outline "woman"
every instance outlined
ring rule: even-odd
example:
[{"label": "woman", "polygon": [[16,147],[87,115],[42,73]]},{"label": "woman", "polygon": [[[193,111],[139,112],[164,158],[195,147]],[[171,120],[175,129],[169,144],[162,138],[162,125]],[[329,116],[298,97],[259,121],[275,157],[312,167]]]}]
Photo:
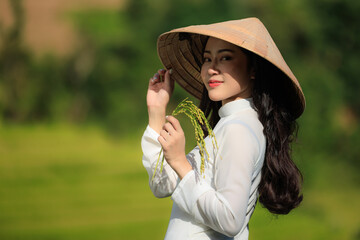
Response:
[{"label": "woman", "polygon": [[[165,239],[248,239],[248,224],[258,199],[271,212],[277,214],[286,214],[292,209],[298,206],[302,199],[300,191],[302,178],[301,174],[291,159],[291,150],[290,145],[296,134],[296,119],[304,112],[305,100],[300,85],[283,59],[280,53],[263,24],[256,18],[245,19],[206,25],[192,26],[173,30],[161,35],[158,40],[158,52],[161,60],[167,70],[160,70],[150,80],[147,95],[149,122],[142,139],[143,163],[149,174],[150,187],[156,197],[165,197],[170,196],[174,203],[168,228]],[[205,141],[210,156],[205,162],[205,172],[203,176],[199,173],[200,165],[200,155],[197,147],[185,156],[185,137],[180,124],[174,116],[165,117],[166,108],[173,90],[175,80],[191,94],[201,100],[200,107],[209,119],[218,142],[219,150],[212,149],[211,139],[207,137]],[[158,174],[151,180],[161,146],[166,160],[162,174]]]}]

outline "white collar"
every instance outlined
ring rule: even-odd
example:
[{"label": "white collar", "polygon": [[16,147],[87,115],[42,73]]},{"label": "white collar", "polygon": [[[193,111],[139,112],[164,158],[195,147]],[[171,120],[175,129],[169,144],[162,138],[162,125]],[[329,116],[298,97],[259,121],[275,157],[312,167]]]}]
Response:
[{"label": "white collar", "polygon": [[245,99],[240,99],[229,102],[224,105],[219,109],[218,113],[221,118],[226,117],[233,114],[241,111],[245,109],[252,108],[253,103],[252,98],[249,98]]}]

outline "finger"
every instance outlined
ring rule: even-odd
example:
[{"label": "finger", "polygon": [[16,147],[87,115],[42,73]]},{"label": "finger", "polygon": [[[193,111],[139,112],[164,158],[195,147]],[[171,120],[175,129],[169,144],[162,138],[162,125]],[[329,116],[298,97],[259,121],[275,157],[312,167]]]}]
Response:
[{"label": "finger", "polygon": [[164,129],[160,131],[160,136],[162,136],[162,138],[166,141],[167,141],[169,137],[169,133],[165,130]]},{"label": "finger", "polygon": [[154,84],[154,80],[155,79],[151,78],[149,80],[149,86],[153,85]]},{"label": "finger", "polygon": [[164,75],[166,71],[165,69],[159,69],[158,72],[160,75]]},{"label": "finger", "polygon": [[164,69],[160,69],[158,70],[159,78],[160,82],[164,82],[164,80],[165,76],[164,76],[166,72],[166,70]]},{"label": "finger", "polygon": [[151,79],[150,77],[149,84],[152,85],[153,85],[159,82],[160,82],[159,75],[157,72]]},{"label": "finger", "polygon": [[172,85],[174,81],[172,81],[170,76],[171,76],[173,70],[171,69],[168,70],[167,69],[164,75],[164,82],[169,85],[171,86],[171,83]]},{"label": "finger", "polygon": [[164,149],[164,145],[165,147],[166,145],[167,144],[165,139],[161,136],[159,136],[158,139],[159,142]]},{"label": "finger", "polygon": [[171,135],[177,134],[176,133],[176,131],[171,123],[167,122],[169,123],[165,123],[163,127],[163,129],[169,133]]},{"label": "finger", "polygon": [[155,81],[156,80],[160,80],[160,74],[159,73],[155,73],[153,77]]},{"label": "finger", "polygon": [[175,130],[179,132],[182,132],[182,129],[180,123],[175,117],[171,116],[166,116],[167,121],[171,123]]}]

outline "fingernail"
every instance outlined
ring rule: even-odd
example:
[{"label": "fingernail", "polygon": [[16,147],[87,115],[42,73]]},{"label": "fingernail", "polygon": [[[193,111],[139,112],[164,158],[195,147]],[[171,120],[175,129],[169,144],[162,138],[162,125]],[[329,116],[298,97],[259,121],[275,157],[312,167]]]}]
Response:
[{"label": "fingernail", "polygon": [[168,115],[166,115],[165,117],[167,120],[168,116]]},{"label": "fingernail", "polygon": [[172,74],[173,73],[173,69],[170,69],[169,72],[169,74]]}]

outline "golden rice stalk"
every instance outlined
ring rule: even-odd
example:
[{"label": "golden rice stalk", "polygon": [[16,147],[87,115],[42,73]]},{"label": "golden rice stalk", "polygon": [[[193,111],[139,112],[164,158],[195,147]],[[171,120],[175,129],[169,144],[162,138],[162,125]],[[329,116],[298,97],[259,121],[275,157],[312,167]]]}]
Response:
[{"label": "golden rice stalk", "polygon": [[[208,131],[208,134],[212,141],[212,144],[215,149],[218,149],[218,145],[214,134],[211,127],[206,118],[203,112],[191,101],[186,98],[178,105],[172,113],[173,116],[183,113],[189,118],[194,128],[196,142],[199,149],[200,154],[201,158],[200,173],[203,174],[205,169],[205,154],[209,159],[209,154],[206,148],[204,138],[204,134],[203,130],[201,126],[205,124]],[[159,164],[161,154],[164,149],[161,148],[157,161],[152,178],[153,181]],[[164,156],[163,155],[161,162],[160,174],[162,173],[164,160]]]}]

